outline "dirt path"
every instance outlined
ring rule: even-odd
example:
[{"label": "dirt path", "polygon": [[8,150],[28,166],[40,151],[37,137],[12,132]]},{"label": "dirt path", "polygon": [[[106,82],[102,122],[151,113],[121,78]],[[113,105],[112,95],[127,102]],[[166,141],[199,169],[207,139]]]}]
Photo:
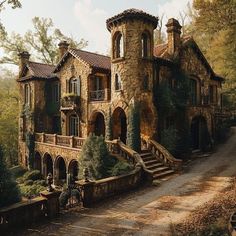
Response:
[{"label": "dirt path", "polygon": [[145,188],[110,200],[92,209],[85,209],[67,214],[47,224],[27,230],[19,234],[20,235],[109,235],[171,235],[171,224],[180,222],[187,217],[190,212],[217,196],[217,194],[230,185],[231,177],[236,175],[236,128],[233,128],[233,134],[226,144],[219,147],[218,151],[210,156],[193,161],[185,173],[155,186]]}]

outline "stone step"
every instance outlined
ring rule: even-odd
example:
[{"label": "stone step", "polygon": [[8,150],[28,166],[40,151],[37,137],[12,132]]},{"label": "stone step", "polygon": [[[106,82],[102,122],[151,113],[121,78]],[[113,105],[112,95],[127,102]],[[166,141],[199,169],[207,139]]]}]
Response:
[{"label": "stone step", "polygon": [[146,166],[147,167],[151,165],[160,163],[158,160],[154,159],[148,161],[144,161],[144,163]]},{"label": "stone step", "polygon": [[170,170],[164,171],[163,172],[153,175],[153,179],[156,180],[157,179],[161,179],[170,175],[174,174],[175,172],[174,171],[169,169]]},{"label": "stone step", "polygon": [[143,158],[142,158],[144,162],[146,162],[151,160],[155,160],[157,159],[152,156],[148,156]]},{"label": "stone step", "polygon": [[152,165],[149,165],[147,169],[152,170],[156,168],[163,167],[164,165],[160,162],[157,163]]},{"label": "stone step", "polygon": [[139,155],[143,158],[152,156],[152,153],[148,152],[144,153],[142,153]]},{"label": "stone step", "polygon": [[153,176],[154,176],[159,173],[164,173],[166,171],[172,170],[168,167],[164,166],[157,168],[152,170]]}]

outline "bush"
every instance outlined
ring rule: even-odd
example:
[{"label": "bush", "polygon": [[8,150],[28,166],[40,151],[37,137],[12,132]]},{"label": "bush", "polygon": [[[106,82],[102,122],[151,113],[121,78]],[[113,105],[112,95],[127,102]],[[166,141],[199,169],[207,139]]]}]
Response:
[{"label": "bush", "polygon": [[35,184],[31,185],[28,185],[20,184],[20,189],[22,196],[27,197],[31,196],[32,197],[38,196],[40,192],[45,190],[45,187],[42,186],[38,184],[33,183]]},{"label": "bush", "polygon": [[42,178],[41,174],[39,170],[35,170],[31,171],[27,171],[24,175],[23,178],[26,180],[31,180],[35,181],[33,180],[38,180]]},{"label": "bush", "polygon": [[8,206],[9,205],[17,202],[21,200],[21,197],[19,189],[17,184],[13,178],[12,177],[11,172],[7,169],[1,146],[0,147],[0,207]]},{"label": "bush", "polygon": [[36,184],[46,187],[47,185],[46,181],[44,180],[38,180],[34,181],[34,184]]},{"label": "bush", "polygon": [[10,171],[13,177],[16,178],[20,177],[20,176],[24,175],[25,171],[26,173],[26,168],[25,170],[22,166],[18,165],[16,166],[15,166],[11,168],[10,167]]},{"label": "bush", "polygon": [[59,199],[59,203],[61,207],[65,207],[67,204],[69,199],[69,195],[68,191],[64,191],[60,194]]},{"label": "bush", "polygon": [[129,173],[133,168],[132,167],[129,163],[122,161],[120,161],[116,164],[115,164],[111,170],[111,174],[112,176],[116,176]]},{"label": "bush", "polygon": [[30,185],[28,186],[33,185],[34,181],[32,180],[26,180],[25,182],[24,180],[24,185]]}]

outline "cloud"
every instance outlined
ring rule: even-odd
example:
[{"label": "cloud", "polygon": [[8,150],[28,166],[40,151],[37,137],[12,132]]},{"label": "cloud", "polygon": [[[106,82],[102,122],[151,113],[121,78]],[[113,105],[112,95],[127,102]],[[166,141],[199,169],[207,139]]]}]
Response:
[{"label": "cloud", "polygon": [[[83,32],[85,36],[85,39],[89,41],[89,49],[105,53],[109,50],[110,35],[106,28],[105,22],[108,17],[108,13],[105,10],[94,7],[93,4],[92,0],[77,0],[74,6],[74,11],[75,15],[79,22],[79,26]],[[80,28],[77,29],[80,30]]]}]

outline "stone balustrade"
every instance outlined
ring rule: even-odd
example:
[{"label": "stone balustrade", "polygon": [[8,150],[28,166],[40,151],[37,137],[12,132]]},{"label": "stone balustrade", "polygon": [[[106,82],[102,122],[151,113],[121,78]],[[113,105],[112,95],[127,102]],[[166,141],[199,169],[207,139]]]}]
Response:
[{"label": "stone balustrade", "polygon": [[77,149],[81,149],[84,143],[85,139],[85,138],[76,137],[72,136],[66,136],[54,134],[36,133],[35,134],[35,141],[38,142],[42,143],[51,144],[64,147],[69,147]]}]

